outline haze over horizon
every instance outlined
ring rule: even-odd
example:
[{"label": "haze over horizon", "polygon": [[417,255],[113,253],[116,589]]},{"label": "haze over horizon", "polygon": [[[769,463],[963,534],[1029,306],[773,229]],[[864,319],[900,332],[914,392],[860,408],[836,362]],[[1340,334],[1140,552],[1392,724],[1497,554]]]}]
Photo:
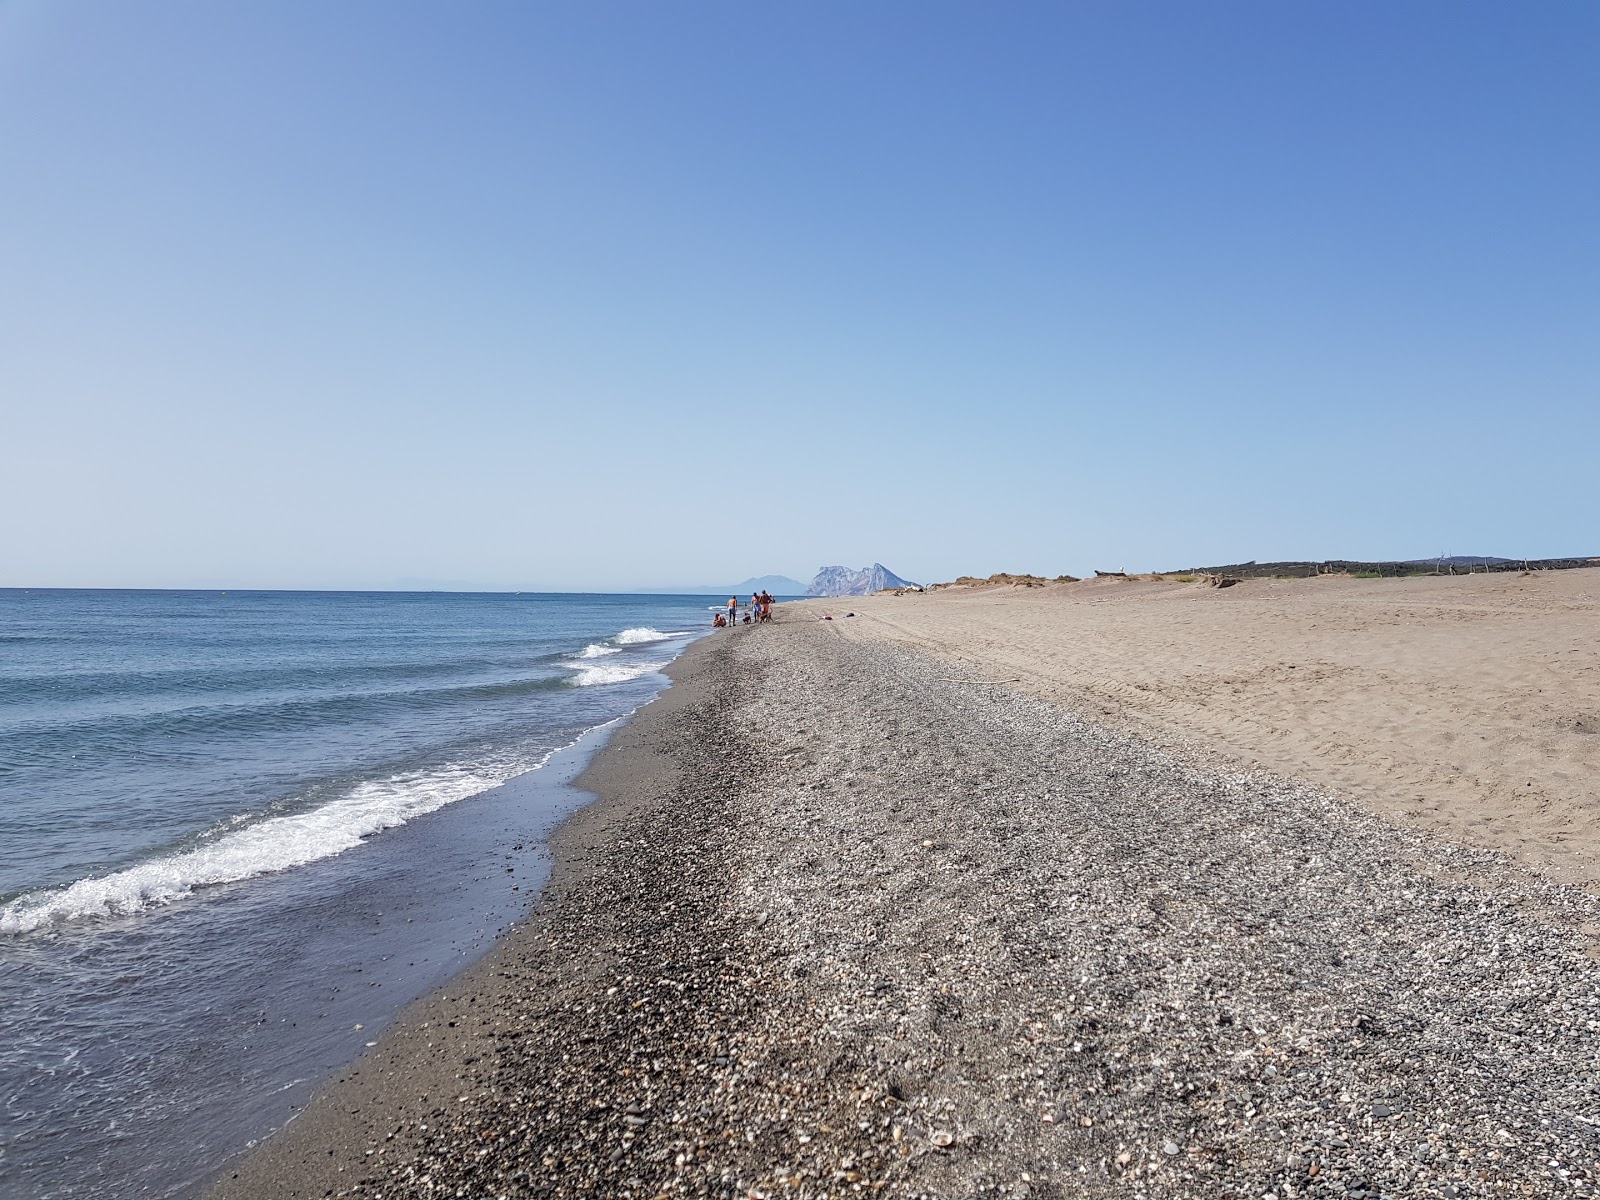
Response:
[{"label": "haze over horizon", "polygon": [[1541,557],[1594,552],[1600,417],[1600,162],[1591,147],[1600,116],[1600,9],[1404,3],[1358,12],[1336,4],[975,8],[947,3],[755,9],[726,3],[428,7],[158,1],[131,8],[17,2],[0,8],[0,428],[0,586],[379,588],[430,581],[497,590],[628,590],[880,562],[904,577],[1169,569],[1253,559],[1418,559],[1446,553]]}]

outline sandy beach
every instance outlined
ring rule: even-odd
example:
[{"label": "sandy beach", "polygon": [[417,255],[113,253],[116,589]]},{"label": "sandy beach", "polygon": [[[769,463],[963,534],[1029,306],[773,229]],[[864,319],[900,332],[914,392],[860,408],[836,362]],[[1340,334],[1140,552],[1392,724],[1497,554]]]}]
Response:
[{"label": "sandy beach", "polygon": [[1344,576],[1250,581],[1223,590],[1196,583],[1107,578],[1060,586],[975,588],[817,603],[819,611],[858,614],[837,627],[845,637],[889,640],[940,655],[1052,701],[1194,753],[1220,755],[1331,789],[1385,815],[1479,846],[1501,849],[1563,881],[1600,881],[1600,609],[1600,570],[1361,580]]},{"label": "sandy beach", "polygon": [[1214,1197],[1593,1196],[1600,1152],[1600,983],[1593,833],[1596,572],[1539,577],[1254,583],[1228,589],[1131,581],[783,604],[774,623],[701,640],[671,668],[675,685],[618,733],[580,783],[599,797],[557,835],[555,871],[537,910],[464,976],[408,1013],[295,1123],[236,1165],[215,1196]]}]

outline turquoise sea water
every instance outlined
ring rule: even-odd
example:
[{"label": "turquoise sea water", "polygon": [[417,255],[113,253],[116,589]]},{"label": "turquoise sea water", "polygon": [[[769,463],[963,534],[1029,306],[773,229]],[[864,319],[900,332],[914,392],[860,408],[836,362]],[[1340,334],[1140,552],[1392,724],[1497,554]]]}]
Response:
[{"label": "turquoise sea water", "polygon": [[580,798],[562,785],[600,729],[649,700],[666,681],[658,670],[709,623],[710,597],[43,591],[0,591],[0,1012],[0,1196],[190,1196],[234,1153],[287,1120],[328,1072],[360,1051],[397,1009],[462,966],[524,910],[543,877],[542,838]]}]

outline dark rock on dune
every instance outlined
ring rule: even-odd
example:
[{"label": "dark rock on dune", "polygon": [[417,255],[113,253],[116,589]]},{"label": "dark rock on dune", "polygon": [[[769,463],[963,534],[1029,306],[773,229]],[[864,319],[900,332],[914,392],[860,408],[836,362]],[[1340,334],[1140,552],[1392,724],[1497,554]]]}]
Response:
[{"label": "dark rock on dune", "polygon": [[1486,573],[1580,569],[1600,566],[1600,557],[1588,556],[1542,559],[1508,559],[1489,556],[1463,556],[1417,560],[1340,560],[1251,562],[1160,572],[1164,575],[1212,575],[1248,578],[1288,578],[1346,574],[1404,577],[1416,575]]}]

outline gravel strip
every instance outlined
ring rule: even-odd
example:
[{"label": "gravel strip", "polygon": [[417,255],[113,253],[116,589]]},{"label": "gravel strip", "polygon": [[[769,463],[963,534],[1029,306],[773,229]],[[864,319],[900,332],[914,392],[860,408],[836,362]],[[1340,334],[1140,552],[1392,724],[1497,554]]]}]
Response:
[{"label": "gravel strip", "polygon": [[634,732],[673,764],[532,919],[486,970],[453,988],[482,1030],[469,1088],[397,1131],[378,1167],[342,1192],[362,1196],[1207,1197],[1594,1196],[1600,1154],[1600,967],[1591,956],[1596,902],[1489,856],[1399,830],[1340,801],[1281,779],[1203,767],[903,648],[838,639],[826,625],[793,621],[708,638],[683,659],[674,705],[641,713]]}]

